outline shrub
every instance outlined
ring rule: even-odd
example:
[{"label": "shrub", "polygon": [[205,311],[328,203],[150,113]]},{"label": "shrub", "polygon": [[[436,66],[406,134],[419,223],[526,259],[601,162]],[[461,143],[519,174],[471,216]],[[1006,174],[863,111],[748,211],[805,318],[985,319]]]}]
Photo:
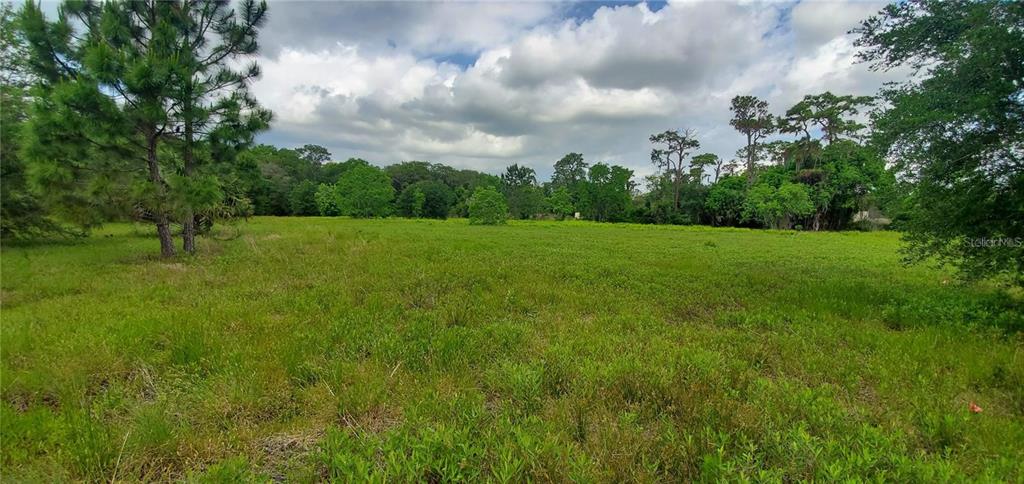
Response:
[{"label": "shrub", "polygon": [[508,214],[508,208],[504,196],[492,187],[483,187],[476,190],[468,203],[468,208],[470,224],[477,225],[490,225],[505,224]]}]

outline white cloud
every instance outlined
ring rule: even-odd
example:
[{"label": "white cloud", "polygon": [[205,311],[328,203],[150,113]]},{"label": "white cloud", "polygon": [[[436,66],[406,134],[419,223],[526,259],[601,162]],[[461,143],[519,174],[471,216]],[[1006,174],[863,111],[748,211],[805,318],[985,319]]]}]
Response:
[{"label": "white cloud", "polygon": [[[295,18],[309,17],[309,12],[274,12],[293,8],[293,4],[274,4],[267,31],[275,31],[276,49],[262,60],[265,76],[254,86],[257,97],[278,115],[272,131],[263,138],[283,145],[324,144],[339,158],[361,156],[383,165],[418,158],[495,172],[514,162],[529,164],[545,175],[554,161],[569,151],[582,151],[589,161],[611,161],[635,169],[639,175],[650,173],[648,135],[667,129],[697,128],[704,149],[730,158],[743,141],[727,124],[729,98],[740,93],[764,96],[777,114],[804,95],[829,89],[837,93],[870,94],[887,78],[855,63],[850,24],[878,7],[859,4],[795,4],[672,3],[653,13],[645,4],[597,9],[591,18],[580,21],[559,17],[564,10],[551,4],[410,4],[405,8],[330,3],[317,6],[318,21],[307,27],[304,38],[288,31]],[[475,52],[475,60],[467,65],[445,61],[445,54]],[[342,12],[339,29],[355,26],[355,32],[330,30],[333,8]],[[278,25],[273,14],[289,20]]]},{"label": "white cloud", "polygon": [[791,11],[791,26],[796,36],[794,45],[816,47],[846,33],[859,26],[861,21],[878,12],[886,4],[881,2],[863,1],[842,2],[838,1],[805,1],[795,5]]},{"label": "white cloud", "polygon": [[511,39],[525,29],[551,18],[560,9],[555,2],[452,2],[448,3],[407,1],[403,2],[359,1],[346,2],[328,1],[272,1],[270,5],[270,21],[262,36],[261,43],[269,56],[276,56],[283,48],[300,46],[312,50],[330,49],[338,45],[357,45],[367,52],[398,50],[424,54],[441,54],[455,52],[476,52]]}]

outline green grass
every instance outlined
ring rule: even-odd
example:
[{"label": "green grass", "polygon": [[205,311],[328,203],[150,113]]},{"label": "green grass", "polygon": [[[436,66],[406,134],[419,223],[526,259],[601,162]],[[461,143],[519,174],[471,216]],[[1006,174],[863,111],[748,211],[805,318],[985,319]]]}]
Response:
[{"label": "green grass", "polygon": [[[941,270],[899,266],[897,233],[807,233],[581,223],[527,222],[493,227],[450,221],[255,218],[233,240],[203,240],[199,257],[160,261],[156,240],[127,225],[110,225],[81,244],[5,247],[2,253],[2,402],[0,418],[3,481],[125,480],[258,481],[273,479],[540,481],[865,479],[911,481],[1024,479],[1024,364],[1020,301],[989,287],[959,285]],[[985,409],[980,415],[968,412],[969,401]]]}]

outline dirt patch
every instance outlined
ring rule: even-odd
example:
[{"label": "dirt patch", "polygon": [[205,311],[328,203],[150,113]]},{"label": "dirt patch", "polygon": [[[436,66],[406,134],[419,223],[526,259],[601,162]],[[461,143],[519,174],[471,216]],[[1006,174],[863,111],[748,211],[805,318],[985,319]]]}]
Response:
[{"label": "dirt patch", "polygon": [[306,456],[316,449],[318,443],[323,437],[323,430],[312,430],[304,433],[283,433],[275,434],[261,440],[258,444],[259,450],[263,455],[265,464],[264,469],[274,482],[285,482],[289,463]]},{"label": "dirt patch", "polygon": [[377,406],[369,410],[358,415],[346,414],[341,417],[342,424],[351,429],[375,433],[380,433],[396,427],[400,424],[401,420],[399,415],[395,412],[384,406]]},{"label": "dirt patch", "polygon": [[264,439],[260,443],[260,448],[267,456],[274,457],[287,456],[306,452],[315,447],[324,434],[318,430],[305,433],[283,433],[272,435]]}]

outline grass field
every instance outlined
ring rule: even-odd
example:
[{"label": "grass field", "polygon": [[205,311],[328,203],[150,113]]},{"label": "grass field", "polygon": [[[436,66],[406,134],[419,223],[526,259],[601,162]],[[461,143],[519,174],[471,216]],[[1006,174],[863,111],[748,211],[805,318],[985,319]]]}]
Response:
[{"label": "grass field", "polygon": [[[156,259],[157,243],[143,228],[110,225],[80,244],[4,248],[2,255],[2,470],[4,482],[71,480],[180,480],[207,482],[294,480],[479,481],[768,480],[860,478],[911,481],[1024,479],[1024,348],[1019,301],[992,288],[959,285],[941,270],[898,266],[899,236],[892,233],[804,233],[567,222],[525,222],[496,227],[469,226],[466,221],[255,218],[229,240],[202,240],[201,255],[169,262]],[[970,401],[984,410],[971,414]]]}]

